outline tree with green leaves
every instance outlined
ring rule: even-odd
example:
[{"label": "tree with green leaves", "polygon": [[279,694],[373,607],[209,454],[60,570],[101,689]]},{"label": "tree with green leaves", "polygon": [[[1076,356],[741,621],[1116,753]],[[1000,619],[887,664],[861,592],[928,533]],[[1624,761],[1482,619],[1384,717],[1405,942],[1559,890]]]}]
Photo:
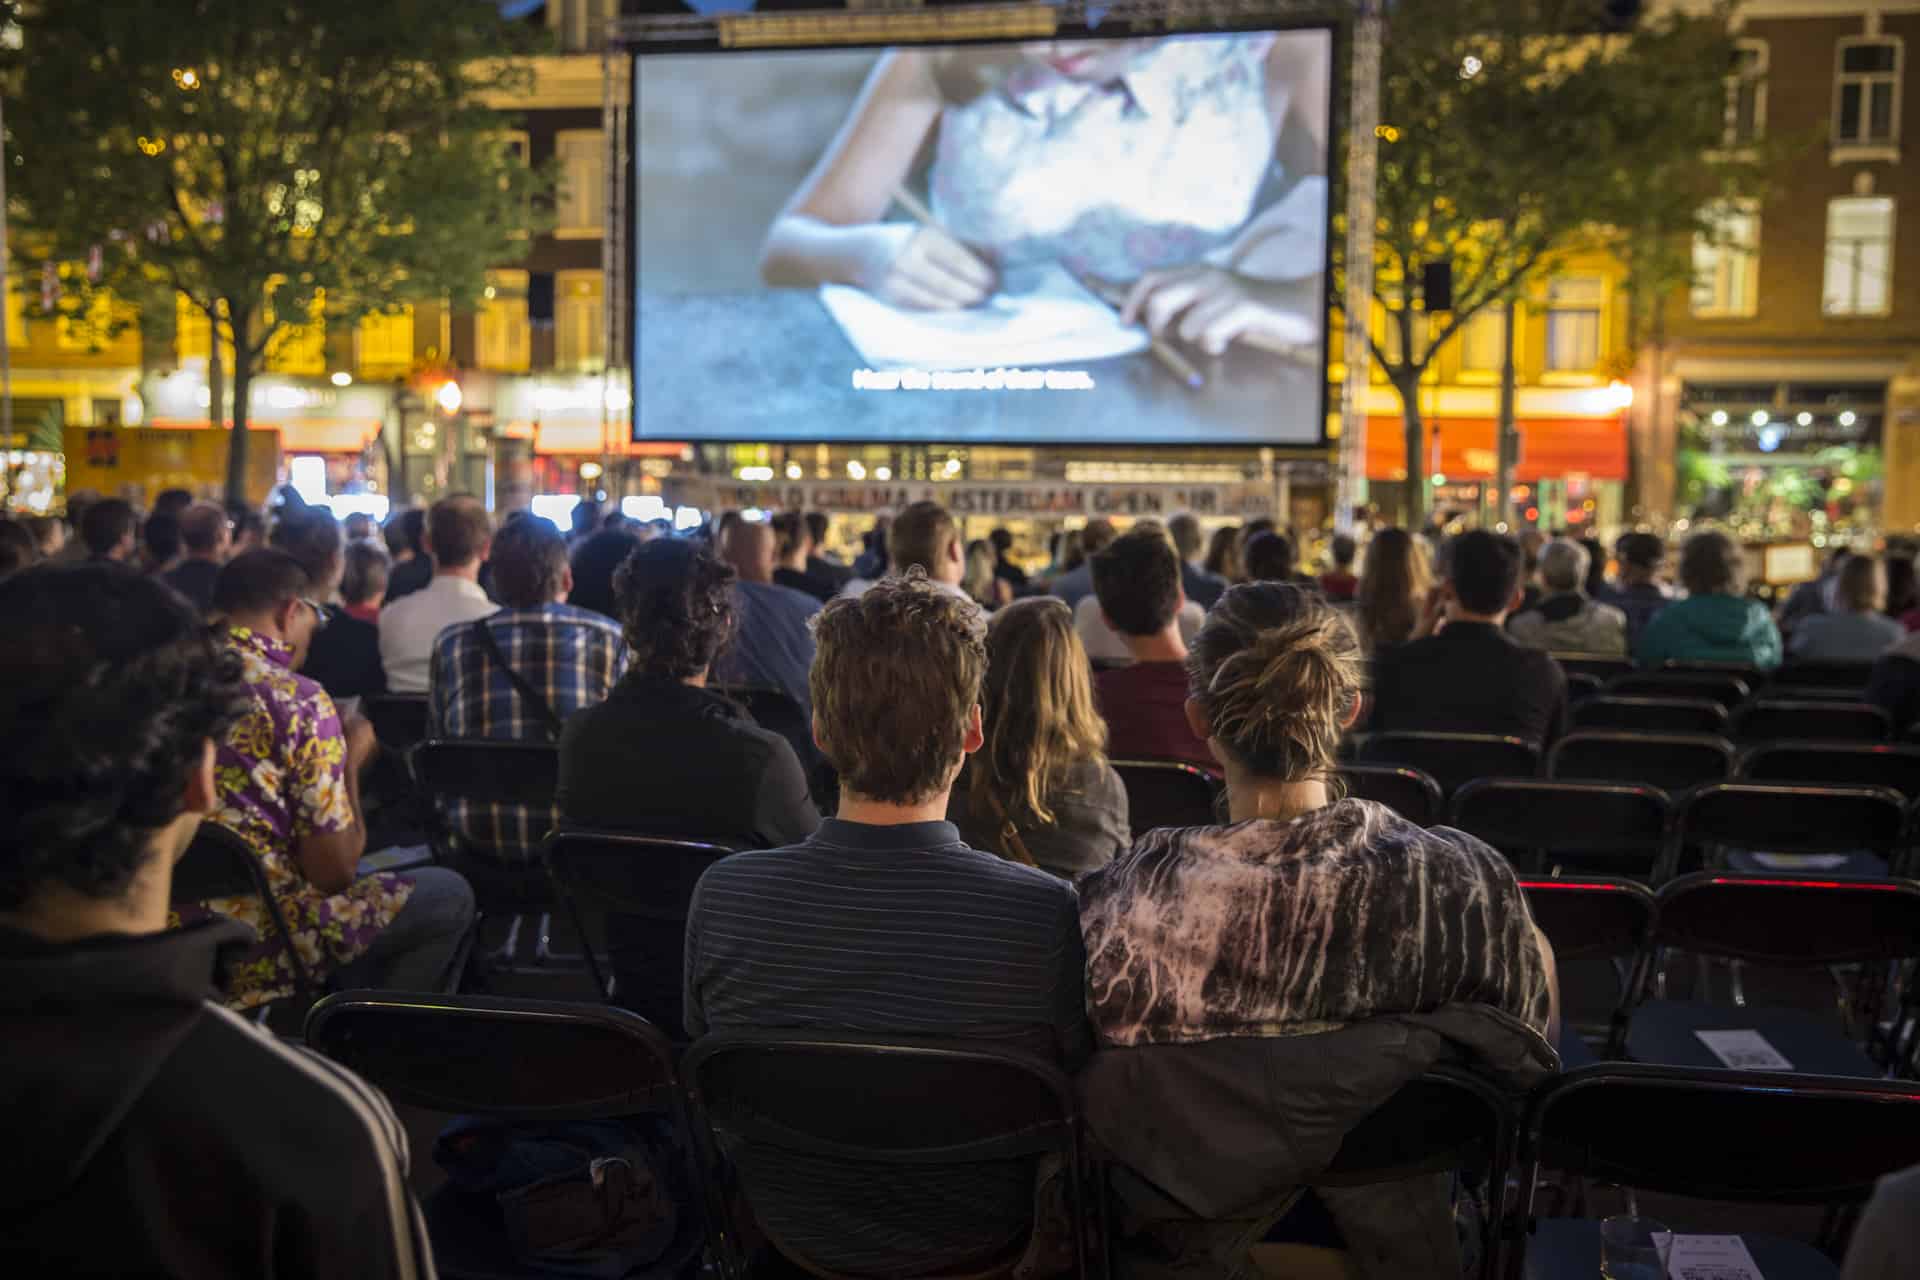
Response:
[{"label": "tree with green leaves", "polygon": [[[342,323],[425,299],[473,306],[487,269],[523,256],[540,179],[507,148],[502,118],[486,101],[521,88],[528,32],[505,22],[489,0],[84,0],[12,0],[19,37],[0,59],[0,88],[5,94],[15,272],[32,296],[48,263],[58,272],[57,310],[72,323],[124,326],[126,308],[102,307],[101,300],[190,302],[234,352],[229,497],[243,496],[250,383],[276,339],[319,318]],[[211,418],[221,422],[218,363],[224,341],[214,341]]]},{"label": "tree with green leaves", "polygon": [[[1419,386],[1436,356],[1480,311],[1504,306],[1574,252],[1607,251],[1624,261],[1635,313],[1644,315],[1690,276],[1693,234],[1711,234],[1714,204],[1757,191],[1771,157],[1723,150],[1728,77],[1734,69],[1735,48],[1725,6],[1693,14],[1649,4],[1631,24],[1620,23],[1612,0],[1423,0],[1396,8],[1383,45],[1374,294],[1395,340],[1372,343],[1372,355],[1403,401],[1409,523],[1423,521],[1428,499]],[[1423,263],[1454,263],[1453,309],[1431,318],[1422,344],[1417,283]]]}]

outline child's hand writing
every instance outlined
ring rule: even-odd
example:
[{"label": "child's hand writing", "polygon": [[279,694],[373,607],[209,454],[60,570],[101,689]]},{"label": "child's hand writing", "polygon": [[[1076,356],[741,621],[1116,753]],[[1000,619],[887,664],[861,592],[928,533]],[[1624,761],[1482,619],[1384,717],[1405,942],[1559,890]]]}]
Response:
[{"label": "child's hand writing", "polygon": [[937,228],[907,223],[886,223],[873,227],[873,242],[861,283],[868,292],[896,306],[924,310],[946,310],[979,306],[996,289],[996,272],[968,248]]}]

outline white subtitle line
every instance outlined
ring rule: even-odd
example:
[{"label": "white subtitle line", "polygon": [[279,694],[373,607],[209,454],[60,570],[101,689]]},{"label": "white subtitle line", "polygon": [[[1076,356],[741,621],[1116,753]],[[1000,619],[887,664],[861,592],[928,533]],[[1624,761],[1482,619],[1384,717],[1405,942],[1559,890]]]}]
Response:
[{"label": "white subtitle line", "polygon": [[929,371],[920,369],[873,370],[855,369],[851,375],[852,388],[862,391],[1090,391],[1096,387],[1095,379],[1084,370],[1049,370],[1010,368]]}]

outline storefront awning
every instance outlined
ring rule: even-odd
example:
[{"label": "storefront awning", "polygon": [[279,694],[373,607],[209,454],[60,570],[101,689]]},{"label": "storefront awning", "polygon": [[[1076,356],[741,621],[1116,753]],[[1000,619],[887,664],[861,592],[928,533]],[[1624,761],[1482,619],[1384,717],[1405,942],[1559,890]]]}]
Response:
[{"label": "storefront awning", "polygon": [[[1627,426],[1623,415],[1600,418],[1521,418],[1517,424],[1520,441],[1515,480],[1526,483],[1580,473],[1596,480],[1625,480],[1628,466]],[[1490,418],[1446,418],[1427,422],[1423,456],[1429,473],[1434,472],[1433,432],[1439,429],[1439,472],[1450,479],[1491,480],[1497,467],[1497,420]],[[1402,418],[1369,414],[1366,447],[1367,476],[1370,480],[1393,481],[1406,478],[1405,431]]]}]

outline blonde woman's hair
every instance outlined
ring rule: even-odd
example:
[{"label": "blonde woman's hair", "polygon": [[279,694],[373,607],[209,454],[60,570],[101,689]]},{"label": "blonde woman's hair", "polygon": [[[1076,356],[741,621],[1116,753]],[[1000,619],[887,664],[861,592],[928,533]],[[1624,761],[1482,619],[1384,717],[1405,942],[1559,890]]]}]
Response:
[{"label": "blonde woman's hair", "polygon": [[977,602],[990,606],[992,602],[993,590],[996,575],[997,561],[990,544],[984,538],[967,545],[965,562],[965,572],[961,586],[964,591]]},{"label": "blonde woman's hair", "polygon": [[1216,604],[1194,644],[1189,664],[1190,688],[1210,726],[1210,737],[1220,742],[1251,774],[1291,782],[1333,777],[1338,744],[1361,699],[1365,674],[1358,641],[1347,621],[1316,595],[1286,584],[1256,583],[1230,589]]},{"label": "blonde woman's hair", "polygon": [[1405,642],[1414,632],[1434,582],[1423,545],[1404,529],[1392,528],[1376,532],[1366,551],[1354,604],[1364,644],[1372,652]]},{"label": "blonde woman's hair", "polygon": [[1105,763],[1106,727],[1093,704],[1090,663],[1074,627],[1072,611],[1057,598],[1034,598],[1015,602],[994,615],[988,631],[988,672],[981,696],[985,741],[969,765],[971,810],[1022,826],[1052,824],[1056,819],[1047,801],[1072,767],[1086,761]]}]

